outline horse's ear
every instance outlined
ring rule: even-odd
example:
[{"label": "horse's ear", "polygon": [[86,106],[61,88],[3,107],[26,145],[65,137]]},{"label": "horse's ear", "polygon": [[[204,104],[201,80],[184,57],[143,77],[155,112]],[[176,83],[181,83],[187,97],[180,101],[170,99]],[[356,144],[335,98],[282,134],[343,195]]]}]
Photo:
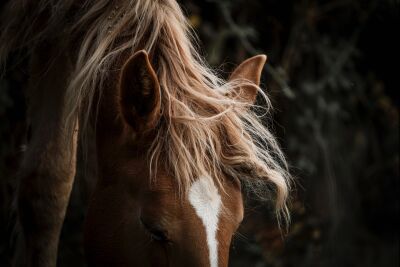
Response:
[{"label": "horse's ear", "polygon": [[120,103],[123,116],[126,122],[137,132],[148,130],[154,128],[158,123],[160,116],[161,101],[160,86],[155,72],[150,62],[147,52],[143,50],[137,52],[131,57],[127,61],[123,66],[120,78]]},{"label": "horse's ear", "polygon": [[249,104],[253,104],[256,99],[258,91],[258,87],[260,84],[261,74],[267,58],[266,55],[258,55],[244,61],[234,70],[229,79],[229,81],[233,81],[238,79],[247,80],[253,84],[249,84],[236,89],[232,92],[228,92],[231,97],[238,97],[243,101]]}]

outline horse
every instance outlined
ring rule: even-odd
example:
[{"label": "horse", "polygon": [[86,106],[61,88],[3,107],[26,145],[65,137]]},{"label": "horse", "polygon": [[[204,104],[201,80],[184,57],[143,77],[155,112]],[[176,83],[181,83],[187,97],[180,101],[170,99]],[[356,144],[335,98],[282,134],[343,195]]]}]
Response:
[{"label": "horse", "polygon": [[196,37],[176,0],[43,0],[39,1],[13,0],[5,4],[2,17],[0,40],[0,61],[4,69],[11,52],[29,60],[28,108],[29,140],[19,171],[19,186],[16,194],[19,234],[16,258],[21,266],[56,266],[58,242],[76,171],[76,157],[78,142],[83,141],[87,129],[94,129],[98,172],[97,182],[86,214],[84,247],[88,266],[199,266],[222,267],[228,265],[230,243],[244,216],[243,195],[245,191],[253,192],[261,199],[273,200],[278,221],[289,220],[287,204],[290,187],[290,176],[284,155],[271,131],[262,123],[255,104],[257,96],[265,100],[264,110],[268,110],[270,103],[268,97],[260,88],[260,78],[266,59],[265,55],[254,56],[240,64],[226,81],[209,67],[198,51]]}]

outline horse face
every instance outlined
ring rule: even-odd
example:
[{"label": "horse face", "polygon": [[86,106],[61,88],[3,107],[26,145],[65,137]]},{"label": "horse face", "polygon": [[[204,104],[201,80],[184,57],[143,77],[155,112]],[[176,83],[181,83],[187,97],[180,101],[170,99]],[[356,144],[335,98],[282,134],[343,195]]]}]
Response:
[{"label": "horse face", "polygon": [[[160,90],[156,75],[145,52],[141,51],[128,60],[122,71],[120,84],[119,111],[122,124],[121,130],[98,134],[97,148],[99,171],[99,179],[86,217],[85,247],[89,266],[202,266],[219,267],[228,265],[229,249],[232,237],[243,218],[243,208],[240,182],[221,173],[218,180],[207,175],[194,178],[186,190],[181,190],[175,179],[162,166],[158,166],[155,178],[150,175],[151,164],[146,156],[148,146],[155,134],[154,128],[160,117]],[[233,73],[232,77],[246,78],[247,67],[242,65]],[[251,88],[241,98],[253,101],[257,91]],[[245,64],[254,67],[254,60]],[[256,60],[264,63],[265,57]],[[136,89],[132,89],[133,84]]]},{"label": "horse face", "polygon": [[99,182],[92,199],[86,220],[86,237],[85,244],[88,261],[90,266],[200,266],[227,266],[231,239],[243,217],[242,197],[239,184],[227,179],[224,184],[224,192],[218,188],[210,177],[199,177],[184,195],[180,195],[173,178],[159,172],[154,183],[144,181],[150,181],[145,161],[137,159],[119,159],[125,163],[118,172],[114,173],[114,177],[108,177],[113,182]]}]

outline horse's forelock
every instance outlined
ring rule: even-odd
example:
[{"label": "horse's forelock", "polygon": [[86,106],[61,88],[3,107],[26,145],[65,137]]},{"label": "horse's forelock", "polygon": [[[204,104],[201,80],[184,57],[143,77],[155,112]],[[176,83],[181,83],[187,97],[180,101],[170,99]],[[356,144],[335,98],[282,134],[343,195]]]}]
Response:
[{"label": "horse's forelock", "polygon": [[[194,47],[196,41],[184,15],[175,0],[154,1],[150,0],[122,1],[97,0],[94,5],[92,1],[85,1],[82,5],[81,14],[71,23],[60,25],[66,33],[84,35],[75,62],[75,67],[66,95],[66,107],[72,121],[77,111],[86,116],[83,120],[85,125],[89,120],[89,115],[94,106],[95,92],[104,85],[105,71],[115,68],[121,54],[144,49],[154,56],[155,67],[162,90],[162,116],[156,137],[149,151],[152,175],[162,164],[178,182],[182,191],[187,191],[194,178],[204,176],[213,177],[218,185],[222,185],[221,172],[236,178],[263,199],[272,193],[267,190],[272,184],[278,214],[282,214],[288,219],[286,204],[288,193],[290,176],[287,170],[285,159],[274,137],[249,107],[239,100],[225,97],[221,92],[245,85],[248,81],[227,82],[217,76],[207,65]],[[74,7],[71,3],[76,1],[66,1],[63,9],[63,4],[55,5],[55,0],[42,0],[40,7],[52,6],[51,12],[57,12]],[[0,60],[5,58],[10,48],[4,44],[0,49]],[[26,0],[14,1],[12,6],[25,5]],[[10,29],[19,23],[14,19],[11,26],[6,24],[5,29]],[[1,36],[2,40],[12,37],[5,32]],[[265,94],[261,93],[268,105],[269,101]],[[46,29],[41,29],[41,34],[46,35]],[[16,36],[28,36],[22,32]],[[20,18],[22,23],[27,19]]]}]

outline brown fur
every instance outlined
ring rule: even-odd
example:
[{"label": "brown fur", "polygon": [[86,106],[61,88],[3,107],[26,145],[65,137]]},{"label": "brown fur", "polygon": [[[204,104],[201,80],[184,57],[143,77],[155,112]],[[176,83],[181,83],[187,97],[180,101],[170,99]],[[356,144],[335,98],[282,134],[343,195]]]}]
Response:
[{"label": "brown fur", "polygon": [[[207,175],[216,183],[223,198],[224,210],[218,235],[220,266],[227,266],[230,239],[243,215],[240,183],[263,198],[275,200],[278,215],[288,219],[286,204],[289,188],[289,176],[284,156],[270,131],[260,123],[258,116],[250,109],[258,91],[269,104],[269,100],[259,87],[260,73],[265,60],[264,56],[255,57],[239,66],[229,81],[222,80],[208,67],[193,45],[194,40],[182,12],[175,0],[68,1],[42,0],[35,4],[27,0],[15,0],[8,4],[1,28],[0,41],[0,62],[5,63],[8,55],[15,49],[22,48],[32,61],[30,89],[30,113],[33,129],[33,135],[21,169],[21,184],[18,197],[26,260],[33,266],[55,266],[58,238],[69,196],[75,170],[76,139],[74,129],[77,119],[77,114],[81,114],[80,128],[84,134],[90,122],[96,126],[97,155],[99,166],[98,184],[88,215],[86,245],[90,264],[96,266],[107,263],[114,266],[132,263],[162,266],[161,262],[175,266],[205,266],[207,257],[201,223],[188,204],[186,193],[191,184],[202,175]],[[155,242],[145,243],[151,230],[143,224],[143,210],[158,205],[159,211],[150,211],[151,222],[174,233],[175,250]],[[156,217],[157,212],[166,212],[169,216]],[[160,193],[159,187],[168,187],[165,194]],[[148,255],[143,261],[138,263],[138,257]],[[134,55],[140,49],[147,51]],[[266,190],[272,186],[273,192]]]},{"label": "brown fur", "polygon": [[[69,60],[64,53],[58,54],[57,49],[48,44],[37,49],[31,61],[28,117],[32,134],[22,161],[19,174],[20,179],[18,191],[18,208],[19,218],[22,228],[23,246],[19,247],[16,258],[21,266],[54,266],[57,256],[58,241],[75,174],[75,169],[77,138],[77,126],[64,124],[66,117],[63,100],[65,93],[68,65],[63,64]],[[74,129],[73,140],[66,139]]]}]

